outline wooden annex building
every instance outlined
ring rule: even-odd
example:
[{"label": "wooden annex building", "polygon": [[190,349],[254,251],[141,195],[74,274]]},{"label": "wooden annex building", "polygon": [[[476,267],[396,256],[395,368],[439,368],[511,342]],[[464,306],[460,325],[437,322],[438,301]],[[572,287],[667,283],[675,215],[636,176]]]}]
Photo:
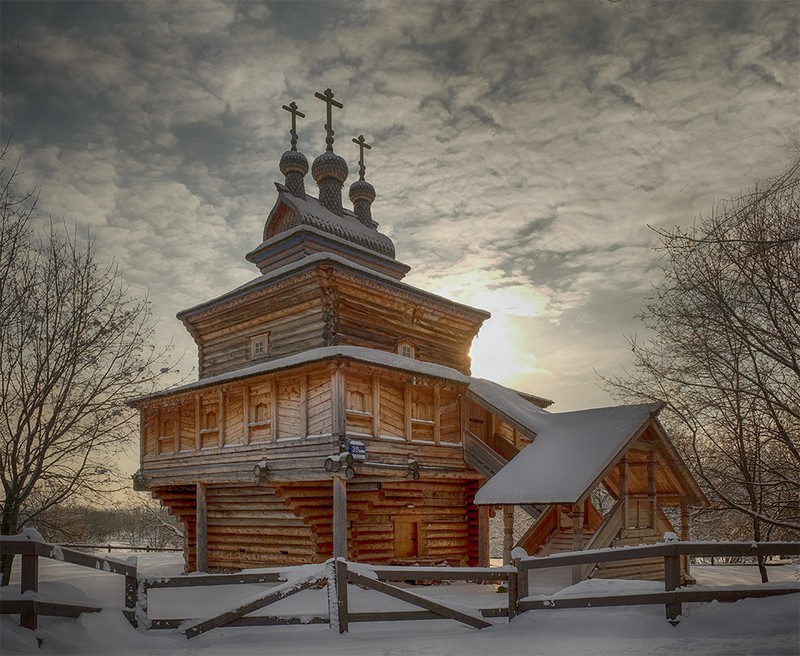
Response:
[{"label": "wooden annex building", "polygon": [[[489,516],[503,505],[509,556],[514,505],[531,516],[533,524],[518,543],[532,555],[567,549],[662,541],[664,532],[674,530],[663,508],[682,508],[680,532],[688,536],[688,508],[706,500],[657,420],[658,406],[638,405],[564,413],[547,412],[551,401],[471,377],[469,351],[474,337],[489,314],[403,283],[409,267],[396,260],[393,242],[378,231],[370,210],[376,191],[364,178],[364,138],[354,139],[360,150],[360,177],[348,188],[353,210],[343,207],[342,193],[349,166],[333,149],[332,108],[342,109],[329,90],[316,96],[327,104],[327,148],[310,166],[318,197],[306,193],[307,158],[296,149],[298,106],[285,106],[292,118],[291,147],[279,160],[284,183],[276,183],[277,199],[265,222],[262,241],[245,257],[261,271],[256,278],[234,290],[177,314],[199,346],[199,381],[130,401],[141,413],[141,467],[134,477],[135,489],[148,490],[183,524],[186,571],[318,562],[336,555],[367,563],[410,563],[489,564]],[[602,515],[589,498],[600,487],[615,505]]]}]

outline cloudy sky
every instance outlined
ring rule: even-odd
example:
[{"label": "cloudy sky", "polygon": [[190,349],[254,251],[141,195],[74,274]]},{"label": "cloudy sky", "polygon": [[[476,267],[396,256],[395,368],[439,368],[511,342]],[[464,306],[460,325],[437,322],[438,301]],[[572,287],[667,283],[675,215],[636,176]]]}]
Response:
[{"label": "cloudy sky", "polygon": [[174,313],[251,279],[259,272],[242,257],[259,242],[264,221],[274,201],[279,157],[288,146],[289,116],[279,108],[294,99],[307,116],[299,125],[299,148],[311,160],[324,150],[324,106],[313,94],[330,86],[346,107],[335,114],[336,150],[349,160],[352,181],[357,177],[357,149],[349,139],[362,133],[374,147],[367,155],[367,178],[378,190],[372,214],[396,243],[398,258],[413,267],[407,282],[492,312],[473,349],[474,373],[556,400],[555,411],[609,404],[595,373],[614,374],[627,359],[625,335],[642,331],[636,317],[660,271],[653,226],[687,225],[715,204],[782,170],[799,135],[798,2],[679,2],[650,0],[531,2],[214,2],[210,1],[28,2],[2,1],[1,139],[13,138],[14,154],[22,157],[22,186],[41,188],[42,221],[50,214],[92,228],[101,257],[117,259],[129,284],[152,299],[162,340],[174,339],[185,374],[193,369],[197,352]]}]

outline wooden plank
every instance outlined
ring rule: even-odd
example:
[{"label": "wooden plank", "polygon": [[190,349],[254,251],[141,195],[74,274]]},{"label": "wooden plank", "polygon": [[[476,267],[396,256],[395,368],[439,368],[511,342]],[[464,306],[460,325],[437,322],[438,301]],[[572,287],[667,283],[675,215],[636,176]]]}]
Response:
[{"label": "wooden plank", "polygon": [[333,555],[336,558],[347,558],[348,542],[347,513],[347,497],[346,482],[343,477],[334,474],[333,481]]},{"label": "wooden plank", "polygon": [[[520,574],[517,570],[508,571],[507,594],[507,608],[509,621],[518,614],[519,590],[518,582]],[[526,571],[521,572],[521,576],[527,578],[528,574]]]},{"label": "wooden plank", "polygon": [[22,617],[29,615],[36,617],[40,615],[62,617],[77,618],[83,613],[92,613],[102,611],[99,607],[51,601],[42,601],[34,599],[2,599],[0,603],[0,614],[20,614],[20,625],[24,628],[32,628],[22,624]]},{"label": "wooden plank", "polygon": [[[37,593],[38,589],[38,556],[34,554],[23,554],[21,557],[21,571],[20,590],[22,594],[29,592]],[[28,611],[20,613],[20,626],[33,630],[37,630],[37,615],[36,608],[34,606]]]},{"label": "wooden plank", "polygon": [[267,606],[315,585],[321,581],[325,580],[325,576],[315,577],[299,581],[291,581],[277,587],[253,600],[239,606],[234,607],[216,616],[189,626],[183,633],[190,639],[217,627],[223,626],[249,613]]},{"label": "wooden plank", "polygon": [[[664,557],[664,571],[665,591],[672,591],[677,590],[680,586],[681,579],[680,562],[679,556],[676,554]],[[668,620],[674,620],[682,614],[682,607],[680,601],[666,603],[666,616]]]},{"label": "wooden plank", "polygon": [[165,578],[149,578],[146,582],[147,588],[174,588],[225,585],[266,583],[279,583],[286,580],[281,574],[281,570],[277,569],[270,572],[226,574],[191,576],[181,576]]},{"label": "wooden plank", "polygon": [[765,588],[753,586],[748,587],[734,586],[723,588],[695,590],[685,589],[668,592],[638,593],[573,597],[550,597],[542,599],[531,599],[521,600],[519,606],[522,611],[574,608],[664,604],[683,602],[708,602],[712,601],[731,602],[747,598],[760,598],[800,593],[800,587],[796,586]]},{"label": "wooden plank", "polygon": [[348,593],[347,589],[348,579],[348,572],[347,563],[344,559],[336,559],[335,564],[336,609],[339,631],[341,635],[349,630],[348,617]]},{"label": "wooden plank", "polygon": [[[281,626],[294,625],[328,624],[329,618],[326,616],[246,616],[232,620],[225,625],[231,627]],[[197,618],[182,618],[180,619],[150,619],[148,628],[152,630],[174,629],[178,628],[185,622],[192,620]]]},{"label": "wooden plank", "polygon": [[207,503],[206,495],[207,493],[207,485],[199,481],[196,486],[196,571],[205,572],[208,570],[208,526]]},{"label": "wooden plank", "polygon": [[383,593],[435,613],[444,618],[453,619],[478,629],[485,628],[492,625],[490,623],[451,607],[443,603],[439,603],[431,599],[359,574],[348,570],[348,580]]}]

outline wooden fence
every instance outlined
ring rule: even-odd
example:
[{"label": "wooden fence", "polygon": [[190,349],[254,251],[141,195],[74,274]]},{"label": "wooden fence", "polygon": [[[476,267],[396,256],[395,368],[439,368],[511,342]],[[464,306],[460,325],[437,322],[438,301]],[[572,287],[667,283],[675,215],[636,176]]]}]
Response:
[{"label": "wooden fence", "polygon": [[[85,612],[99,612],[101,607],[74,604],[69,602],[45,601],[37,599],[39,572],[38,561],[40,557],[73,564],[124,576],[124,592],[123,611],[130,622],[135,623],[135,612],[137,604],[137,569],[135,565],[95,556],[56,545],[33,540],[2,538],[0,542],[0,554],[10,554],[21,555],[20,599],[0,599],[0,614],[20,614],[20,626],[32,629],[37,629],[37,615],[76,617]],[[24,594],[32,591],[34,596]]]},{"label": "wooden fence", "polygon": [[[799,584],[762,586],[758,585],[711,588],[680,588],[680,559],[684,556],[741,556],[800,555],[800,543],[707,543],[679,542],[558,554],[542,558],[526,557],[515,560],[514,566],[490,568],[370,566],[338,559],[300,570],[294,579],[278,568],[243,573],[149,578],[138,579],[135,566],[32,540],[0,539],[0,553],[22,554],[21,592],[38,590],[38,557],[45,557],[122,575],[125,579],[124,613],[133,624],[138,617],[151,629],[173,629],[188,621],[184,633],[189,639],[221,626],[250,626],[328,623],[342,633],[347,632],[351,623],[379,621],[450,619],[478,629],[491,625],[485,618],[508,617],[509,621],[522,612],[537,610],[649,604],[665,604],[667,619],[674,623],[681,614],[683,602],[732,601],[749,597],[762,597],[800,592]],[[664,558],[664,592],[538,597],[529,596],[529,579],[544,569],[567,566],[580,567],[615,561],[636,560],[645,558]],[[169,619],[147,618],[148,592],[155,589],[242,584],[276,584],[263,592],[208,619],[191,618]],[[410,588],[389,584],[398,581],[430,582],[455,581],[504,583],[508,589],[505,607],[473,609],[421,594]],[[97,612],[99,608],[66,603],[38,601],[34,598],[2,600],[1,613],[21,614],[20,625],[35,629],[37,615],[77,616],[84,612]],[[306,589],[327,586],[328,598],[326,613],[297,616],[250,614]],[[350,610],[348,585],[370,589],[413,605],[416,609],[355,612]]]},{"label": "wooden fence", "polygon": [[[529,610],[650,604],[665,604],[667,619],[675,624],[681,614],[683,602],[734,601],[745,598],[787,594],[800,592],[798,584],[771,587],[745,586],[696,589],[689,587],[680,590],[680,556],[744,556],[759,557],[775,555],[800,555],[800,542],[725,543],[673,542],[636,547],[613,548],[556,554],[544,558],[528,557],[515,560],[515,565],[519,572],[519,597],[515,607],[517,613]],[[609,562],[641,559],[646,558],[664,558],[664,592],[605,595],[560,596],[541,599],[527,599],[530,572],[555,567],[581,567]]]}]

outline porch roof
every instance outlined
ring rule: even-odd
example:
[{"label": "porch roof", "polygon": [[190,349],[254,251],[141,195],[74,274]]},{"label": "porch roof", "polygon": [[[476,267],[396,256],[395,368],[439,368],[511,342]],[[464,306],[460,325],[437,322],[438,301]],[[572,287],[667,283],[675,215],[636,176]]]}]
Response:
[{"label": "porch roof", "polygon": [[559,413],[551,413],[527,402],[513,391],[488,381],[473,378],[468,388],[473,398],[490,410],[526,428],[534,440],[482,486],[475,496],[475,504],[577,503],[597,485],[608,468],[618,461],[629,447],[655,419],[662,405],[657,403],[629,405]]}]

